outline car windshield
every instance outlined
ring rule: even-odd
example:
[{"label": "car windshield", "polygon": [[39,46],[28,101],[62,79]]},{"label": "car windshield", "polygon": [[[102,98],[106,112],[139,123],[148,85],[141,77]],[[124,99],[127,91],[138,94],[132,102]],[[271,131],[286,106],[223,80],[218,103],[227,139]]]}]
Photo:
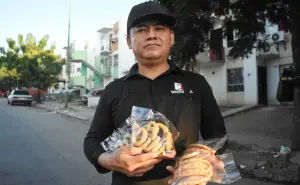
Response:
[{"label": "car windshield", "polygon": [[16,91],[15,90],[14,95],[29,95],[28,91]]}]

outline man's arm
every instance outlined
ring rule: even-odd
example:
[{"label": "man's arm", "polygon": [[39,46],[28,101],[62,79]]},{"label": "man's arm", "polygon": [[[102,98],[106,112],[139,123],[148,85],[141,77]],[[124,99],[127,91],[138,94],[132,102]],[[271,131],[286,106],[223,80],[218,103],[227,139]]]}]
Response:
[{"label": "man's arm", "polygon": [[[107,173],[112,170],[120,172],[125,174],[129,176],[141,176],[145,173],[153,168],[155,164],[159,163],[162,159],[158,159],[158,153],[149,152],[149,153],[142,154],[142,150],[140,148],[132,147],[122,147],[118,150],[112,153],[107,153],[103,148],[100,143],[112,134],[114,130],[113,121],[111,110],[111,102],[114,97],[110,97],[112,93],[116,93],[107,87],[100,100],[93,119],[92,124],[84,140],[84,152],[87,158],[95,167],[99,173]],[[175,156],[171,156],[172,158]]]},{"label": "man's arm", "polygon": [[[221,138],[222,138],[227,135],[224,120],[218,105],[214,96],[212,90],[210,86],[204,77],[202,77],[202,88],[201,86],[202,92],[202,118],[200,130],[202,136],[204,140],[210,139]],[[222,153],[226,150],[227,146],[227,140],[224,146],[216,153]]]},{"label": "man's arm", "polygon": [[84,151],[85,155],[89,161],[93,164],[99,173],[108,173],[110,170],[107,169],[98,164],[98,157],[106,151],[103,148],[100,143],[106,139],[110,135],[111,135],[114,129],[113,125],[113,121],[112,117],[110,100],[109,93],[108,94],[109,89],[105,89],[105,90],[101,97],[96,110],[91,126],[84,140]]}]

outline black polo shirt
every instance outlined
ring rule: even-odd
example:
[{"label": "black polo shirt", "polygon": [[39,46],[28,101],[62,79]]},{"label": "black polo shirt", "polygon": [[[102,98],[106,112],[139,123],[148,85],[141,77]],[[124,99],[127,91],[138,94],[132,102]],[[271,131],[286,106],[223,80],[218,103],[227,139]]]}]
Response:
[{"label": "black polo shirt", "polygon": [[130,116],[131,111],[130,107],[122,112],[121,115],[116,115],[125,85],[126,88],[138,93],[141,102],[143,101],[142,97],[145,96],[145,101],[151,99],[151,102],[145,102],[146,107],[155,109],[159,104],[160,98],[167,94],[174,93],[182,89],[174,89],[174,83],[175,83],[182,79],[187,82],[191,93],[199,94],[201,101],[201,123],[196,123],[202,126],[201,127],[200,131],[202,139],[218,138],[226,135],[226,130],[224,125],[224,121],[219,108],[208,83],[202,75],[187,71],[182,70],[170,61],[170,69],[156,78],[157,79],[152,80],[138,73],[138,65],[136,64],[131,68],[129,74],[124,77],[114,81],[107,85],[96,110],[91,126],[84,141],[84,151],[86,156],[93,165],[95,166],[99,173],[106,173],[110,171],[100,166],[97,161],[98,158],[101,153],[105,152],[100,143],[112,134],[113,131],[123,123],[115,118],[118,117],[123,121]]}]

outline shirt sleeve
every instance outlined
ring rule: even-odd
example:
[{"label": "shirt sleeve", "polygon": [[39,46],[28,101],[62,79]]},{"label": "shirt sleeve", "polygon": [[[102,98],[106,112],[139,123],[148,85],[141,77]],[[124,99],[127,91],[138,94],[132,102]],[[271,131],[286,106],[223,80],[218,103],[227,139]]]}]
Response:
[{"label": "shirt sleeve", "polygon": [[107,173],[111,170],[109,170],[101,166],[98,162],[98,157],[106,151],[103,148],[100,143],[106,139],[110,135],[111,135],[114,129],[112,116],[110,99],[109,94],[109,89],[105,89],[105,90],[101,97],[95,112],[92,122],[91,126],[84,140],[84,151],[85,155],[89,161],[93,164],[99,173]]},{"label": "shirt sleeve", "polygon": [[202,117],[200,130],[203,140],[221,138],[226,137],[226,141],[224,145],[217,153],[222,153],[226,150],[228,141],[227,138],[227,132],[225,126],[224,120],[219,107],[216,100],[214,96],[211,88],[207,81],[203,76],[203,83],[200,83],[203,85],[202,90]]}]

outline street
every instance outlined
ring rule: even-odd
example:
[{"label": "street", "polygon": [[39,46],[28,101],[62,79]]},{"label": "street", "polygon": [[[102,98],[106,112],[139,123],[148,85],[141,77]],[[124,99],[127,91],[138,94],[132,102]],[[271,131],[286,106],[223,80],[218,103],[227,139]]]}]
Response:
[{"label": "street", "polygon": [[1,148],[0,153],[0,184],[3,185],[90,185],[106,185],[110,184],[110,174],[106,175],[99,175],[94,168],[85,157],[83,151],[83,139],[89,127],[89,123],[85,123],[77,120],[60,116],[46,111],[20,105],[11,106],[7,104],[6,99],[0,98],[0,144]]},{"label": "street", "polygon": [[[89,122],[85,122],[63,116],[35,108],[18,105],[13,106],[7,105],[6,99],[0,99],[0,113],[1,117],[0,132],[0,142],[1,146],[0,155],[0,184],[3,185],[91,185],[110,185],[110,174],[103,175],[99,175],[91,164],[86,159],[83,152],[83,139],[89,127]],[[242,179],[232,185],[272,185],[274,184],[251,179]]]}]

